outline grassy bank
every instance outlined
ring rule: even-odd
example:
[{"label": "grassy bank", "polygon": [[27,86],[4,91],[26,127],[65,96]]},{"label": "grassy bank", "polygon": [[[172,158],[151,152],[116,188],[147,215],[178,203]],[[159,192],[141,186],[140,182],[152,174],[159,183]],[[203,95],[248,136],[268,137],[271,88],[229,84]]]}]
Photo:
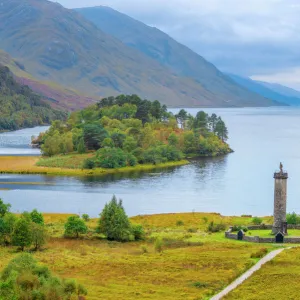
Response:
[{"label": "grassy bank", "polygon": [[[145,216],[139,216],[131,218],[132,223],[142,224],[146,231],[146,241],[126,243],[109,242],[88,234],[84,239],[75,240],[63,238],[64,223],[69,215],[45,214],[45,222],[51,237],[46,250],[33,254],[39,261],[47,266],[56,274],[64,278],[73,278],[85,285],[89,293],[86,299],[105,299],[110,300],[121,299],[125,300],[134,299],[164,299],[168,300],[181,299],[209,299],[211,295],[216,294],[256,262],[257,258],[250,258],[262,248],[273,249],[272,245],[253,244],[224,239],[224,232],[210,234],[206,231],[208,224],[212,221],[229,225],[250,223],[251,218],[231,217],[224,217],[218,214],[196,213],[168,214]],[[16,255],[15,248],[5,247],[0,247],[0,271]],[[156,251],[155,242],[158,238],[162,240],[162,252]],[[96,227],[97,220],[92,220],[87,223],[91,231]],[[269,218],[263,219],[266,223]]]},{"label": "grassy bank", "polygon": [[118,169],[108,169],[100,168],[89,170],[81,169],[82,162],[89,156],[89,154],[81,155],[75,154],[73,155],[59,156],[50,158],[46,158],[22,156],[0,156],[0,173],[13,174],[34,174],[66,176],[90,176],[112,174],[133,172],[140,171],[148,171],[157,169],[174,167],[188,164],[188,160],[185,160],[154,165],[150,164],[143,165],[139,165],[132,167],[126,167]]}]

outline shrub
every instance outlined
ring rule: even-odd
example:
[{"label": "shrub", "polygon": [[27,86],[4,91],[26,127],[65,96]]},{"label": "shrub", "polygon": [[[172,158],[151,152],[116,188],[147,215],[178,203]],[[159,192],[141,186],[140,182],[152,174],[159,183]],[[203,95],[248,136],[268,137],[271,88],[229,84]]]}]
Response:
[{"label": "shrub", "polygon": [[8,213],[10,211],[11,205],[9,204],[5,204],[0,197],[0,217],[4,217],[6,213]]},{"label": "shrub", "polygon": [[38,265],[35,259],[29,254],[22,254],[13,259],[4,269],[0,278],[0,299],[34,299],[38,300],[43,299],[75,299],[75,297],[79,297],[87,294],[87,290],[81,285],[76,283],[76,281],[62,280],[53,276],[47,267]]},{"label": "shrub", "polygon": [[207,287],[207,284],[205,283],[200,282],[196,282],[192,284],[194,287],[198,288],[202,288]]},{"label": "shrub", "polygon": [[141,248],[142,253],[145,254],[149,252],[147,246],[146,245],[142,245]]},{"label": "shrub", "polygon": [[249,229],[245,226],[235,225],[232,227],[232,232],[237,232],[241,230],[243,230],[245,232],[249,231],[247,230]]},{"label": "shrub", "polygon": [[31,221],[37,224],[44,225],[44,218],[41,212],[40,214],[35,208],[30,214]]},{"label": "shrub", "polygon": [[74,237],[78,238],[80,234],[84,234],[87,233],[88,229],[84,221],[78,216],[70,216],[67,221],[64,227],[65,227],[65,236]]},{"label": "shrub", "polygon": [[107,147],[97,151],[96,158],[96,166],[104,168],[112,168],[112,169],[125,167],[127,164],[127,156],[125,152],[122,149],[118,148],[111,148]]},{"label": "shrub", "polygon": [[268,252],[267,248],[262,248],[256,252],[251,254],[251,258],[261,258],[265,256]]},{"label": "shrub", "polygon": [[142,226],[143,225],[132,225],[131,228],[131,230],[135,240],[144,240],[145,236],[145,232]]},{"label": "shrub", "polygon": [[263,221],[262,218],[257,217],[253,217],[251,223],[253,223],[255,225],[261,225]]},{"label": "shrub", "polygon": [[293,213],[289,213],[288,212],[287,217],[286,219],[288,224],[295,225],[296,225],[300,224],[300,215],[297,215],[294,211]]},{"label": "shrub", "polygon": [[122,204],[122,200],[117,201],[117,197],[113,196],[112,200],[106,204],[102,212],[101,212],[97,230],[100,233],[104,234],[107,238],[109,240],[119,241],[123,242],[132,240],[134,237],[132,234],[132,230],[131,225]]},{"label": "shrub", "polygon": [[156,252],[161,253],[163,250],[163,242],[161,238],[157,238],[155,241],[155,246],[154,244],[155,250]]},{"label": "shrub", "polygon": [[12,245],[20,247],[21,251],[25,251],[24,250],[25,247],[29,247],[32,243],[32,234],[30,226],[30,222],[25,218],[21,217],[16,222],[12,237]]},{"label": "shrub", "polygon": [[176,147],[169,145],[161,145],[159,146],[151,147],[145,151],[144,150],[143,157],[143,161],[147,163],[157,164],[166,162],[171,161],[178,161],[182,159],[183,155],[180,151],[176,149]]},{"label": "shrub", "polygon": [[177,220],[176,222],[176,226],[183,226],[184,224],[185,223],[181,220]]},{"label": "shrub", "polygon": [[0,242],[6,245],[11,244],[12,242],[12,238],[17,218],[14,214],[10,213],[6,213],[4,217],[2,218],[0,218]]},{"label": "shrub", "polygon": [[94,169],[96,165],[94,160],[90,158],[86,159],[85,159],[83,163],[83,169]]},{"label": "shrub", "polygon": [[86,222],[90,221],[90,218],[88,214],[83,214],[82,217],[82,219]]},{"label": "shrub", "polygon": [[199,230],[196,228],[188,228],[187,232],[188,231],[190,233],[195,233]]},{"label": "shrub", "polygon": [[40,250],[42,246],[46,244],[48,236],[47,233],[46,229],[43,225],[32,222],[31,227],[31,236],[33,246],[34,244],[34,249],[35,251]]},{"label": "shrub", "polygon": [[214,224],[214,222],[212,221],[207,228],[207,231],[213,233],[217,232],[224,231],[226,228],[225,224]]}]

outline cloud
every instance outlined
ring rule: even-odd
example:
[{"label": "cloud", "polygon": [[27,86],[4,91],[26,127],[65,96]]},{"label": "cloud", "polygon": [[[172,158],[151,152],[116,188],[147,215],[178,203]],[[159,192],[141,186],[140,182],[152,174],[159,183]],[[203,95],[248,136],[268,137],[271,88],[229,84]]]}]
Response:
[{"label": "cloud", "polygon": [[156,0],[58,0],[61,4],[69,8],[78,7],[104,5],[109,6],[133,17],[149,25],[154,26],[164,31],[177,40],[185,44],[213,63],[223,71],[240,74],[244,76],[278,74],[287,70],[300,67],[299,47],[300,43],[300,5],[299,0],[208,0],[172,0],[166,1]]}]

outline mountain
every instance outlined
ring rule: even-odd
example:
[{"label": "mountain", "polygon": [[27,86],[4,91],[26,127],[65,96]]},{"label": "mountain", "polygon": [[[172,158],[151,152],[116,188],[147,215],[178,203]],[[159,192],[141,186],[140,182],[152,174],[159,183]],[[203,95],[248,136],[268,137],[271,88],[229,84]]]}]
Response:
[{"label": "mountain", "polygon": [[183,106],[187,107],[200,106],[269,106],[274,104],[272,100],[265,99],[238,86],[209,63],[203,65],[203,77],[208,78],[202,82],[193,78],[177,73],[136,49],[127,46],[117,39],[105,33],[92,23],[73,10],[69,10],[56,3],[44,0],[11,0],[1,2],[0,9],[0,48],[7,52],[19,62],[26,67],[26,71],[39,81],[48,81],[77,90],[88,95],[100,97],[124,93],[129,94],[136,94],[149,99],[157,99],[170,106]]},{"label": "mountain", "polygon": [[117,11],[105,6],[86,8],[75,9],[83,16],[95,24],[98,28],[120,40],[125,44],[135,50],[137,50],[152,59],[157,61],[160,65],[169,68],[178,76],[182,76],[192,78],[206,90],[210,92],[214,100],[212,105],[231,106],[265,106],[276,104],[271,101],[249,91],[238,85],[230,78],[222,73],[213,65],[187,47],[179,43],[163,32],[155,28],[149,26]]},{"label": "mountain", "polygon": [[65,110],[72,111],[83,108],[90,104],[95,103],[97,99],[81,95],[81,94],[73,89],[63,87],[57,83],[46,81],[46,82],[39,80],[35,79],[32,75],[27,72],[25,65],[14,59],[7,53],[0,49],[0,63],[1,65],[9,67],[10,71],[14,74],[14,79],[20,84],[29,86],[33,91],[42,96],[43,100],[47,102],[53,107],[59,109]]},{"label": "mountain", "polygon": [[252,80],[252,79],[239,76],[238,75],[228,74],[234,81],[240,85],[248,89],[249,90],[269,99],[283,103],[287,105],[295,106],[299,106],[300,104],[300,98],[287,96],[283,94],[277,92],[269,88],[268,87],[268,86],[257,81]]},{"label": "mountain", "polygon": [[284,86],[280,84],[275,83],[271,83],[260,81],[255,81],[264,86],[265,86],[270,89],[282,95],[284,95],[290,97],[295,97],[300,99],[300,91]]},{"label": "mountain", "polygon": [[20,128],[38,126],[36,125],[50,124],[54,120],[62,120],[66,119],[67,115],[66,113],[52,109],[49,105],[42,101],[41,97],[34,93],[32,91],[28,86],[21,85],[15,81],[8,67],[0,65],[0,130],[15,130]]}]

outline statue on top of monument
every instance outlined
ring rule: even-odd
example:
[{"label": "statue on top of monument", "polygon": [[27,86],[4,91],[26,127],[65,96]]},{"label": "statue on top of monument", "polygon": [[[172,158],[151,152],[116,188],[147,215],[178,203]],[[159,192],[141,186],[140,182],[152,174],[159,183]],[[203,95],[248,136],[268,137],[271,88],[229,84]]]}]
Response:
[{"label": "statue on top of monument", "polygon": [[280,173],[283,173],[283,165],[280,161]]}]

